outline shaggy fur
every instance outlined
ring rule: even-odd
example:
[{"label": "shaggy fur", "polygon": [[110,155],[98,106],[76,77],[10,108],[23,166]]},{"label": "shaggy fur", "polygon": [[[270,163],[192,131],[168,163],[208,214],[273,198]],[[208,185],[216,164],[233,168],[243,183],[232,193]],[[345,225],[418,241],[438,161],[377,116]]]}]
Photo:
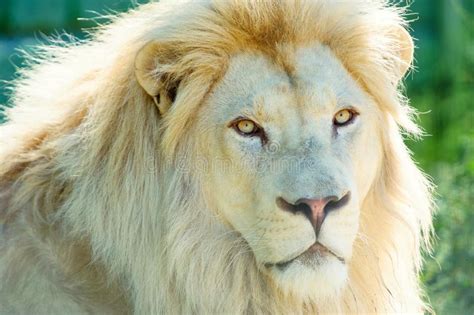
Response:
[{"label": "shaggy fur", "polygon": [[[391,7],[384,1],[328,1],[318,0],[278,1],[221,0],[186,3],[151,3],[114,19],[109,25],[100,27],[89,41],[45,47],[39,57],[31,57],[29,67],[14,84],[13,107],[8,113],[8,122],[0,127],[0,214],[5,224],[0,246],[0,314],[64,314],[85,313],[186,314],[261,313],[265,314],[421,312],[427,308],[417,280],[421,265],[421,246],[428,243],[431,226],[430,185],[411,159],[402,139],[400,129],[416,134],[419,130],[410,118],[411,110],[397,88],[400,77],[399,39],[393,32],[394,27],[405,26],[400,10]],[[196,118],[195,113],[212,88],[224,74],[231,56],[242,51],[258,51],[270,56],[275,63],[286,66],[285,57],[277,48],[279,43],[305,46],[316,41],[329,47],[350,73],[377,103],[382,111],[383,166],[363,203],[359,234],[349,268],[349,283],[340,296],[328,301],[303,300],[283,294],[271,285],[259,271],[245,241],[221,223],[206,204],[191,165],[197,153],[192,151],[195,135],[189,132]],[[175,103],[165,115],[160,115],[153,102],[135,78],[135,57],[142,47],[151,40],[158,40],[168,53],[163,55],[153,74],[166,88],[181,81]]]}]

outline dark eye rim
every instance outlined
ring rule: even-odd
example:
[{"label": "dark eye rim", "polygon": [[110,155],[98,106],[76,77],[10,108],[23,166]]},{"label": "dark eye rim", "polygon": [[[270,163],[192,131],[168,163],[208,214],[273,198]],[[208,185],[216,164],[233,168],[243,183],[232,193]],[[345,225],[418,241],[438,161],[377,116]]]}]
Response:
[{"label": "dark eye rim", "polygon": [[[267,141],[267,137],[263,128],[257,123],[253,120],[246,117],[240,116],[233,120],[228,124],[228,127],[233,129],[240,135],[244,137],[260,137],[264,145]],[[248,120],[253,122],[255,126],[253,131],[249,133],[244,133],[239,130],[238,125],[241,121],[245,121],[243,120]]]},{"label": "dark eye rim", "polygon": [[[343,108],[335,113],[333,117],[333,125],[336,127],[341,127],[349,125],[353,123],[358,115],[360,113],[353,108]],[[348,121],[347,121],[343,123],[338,123],[336,119],[336,115],[341,111],[344,111],[342,110],[346,110],[350,112],[351,116]]]}]

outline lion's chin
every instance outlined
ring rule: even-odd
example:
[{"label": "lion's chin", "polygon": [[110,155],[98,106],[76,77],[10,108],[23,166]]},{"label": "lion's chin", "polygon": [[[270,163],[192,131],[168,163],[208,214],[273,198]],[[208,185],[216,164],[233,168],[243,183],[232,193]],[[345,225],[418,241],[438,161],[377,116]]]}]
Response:
[{"label": "lion's chin", "polygon": [[347,267],[345,260],[318,247],[314,250],[309,250],[289,262],[267,266],[267,269],[271,278],[278,287],[285,293],[300,297],[304,299],[326,299],[329,297],[334,297],[338,295],[344,287],[347,281]]}]

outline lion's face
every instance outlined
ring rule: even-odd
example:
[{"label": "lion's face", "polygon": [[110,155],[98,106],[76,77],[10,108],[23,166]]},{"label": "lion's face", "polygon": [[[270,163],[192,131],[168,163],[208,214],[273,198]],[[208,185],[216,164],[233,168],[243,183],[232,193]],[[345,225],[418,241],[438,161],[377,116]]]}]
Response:
[{"label": "lion's face", "polygon": [[271,277],[284,290],[290,292],[309,292],[309,286],[324,295],[336,293],[345,281],[353,245],[358,229],[361,202],[364,198],[375,175],[381,151],[376,131],[377,107],[326,47],[318,45],[313,47],[296,49],[291,61],[291,74],[261,54],[242,53],[233,57],[227,72],[208,98],[204,110],[199,113],[198,128],[206,139],[199,139],[204,145],[202,151],[212,165],[207,176],[208,200],[230,227],[237,230],[247,241],[262,271]]}]

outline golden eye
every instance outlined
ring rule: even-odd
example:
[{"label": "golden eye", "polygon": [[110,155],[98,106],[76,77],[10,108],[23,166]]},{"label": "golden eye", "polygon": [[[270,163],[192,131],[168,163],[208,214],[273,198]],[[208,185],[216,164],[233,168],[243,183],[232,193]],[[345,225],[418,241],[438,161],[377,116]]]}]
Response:
[{"label": "golden eye", "polygon": [[348,109],[343,109],[336,113],[334,117],[334,124],[338,126],[342,126],[348,124],[354,117],[354,112]]},{"label": "golden eye", "polygon": [[247,134],[247,135],[251,134],[255,132],[257,128],[255,123],[253,121],[244,119],[237,122],[236,127],[240,133]]}]

